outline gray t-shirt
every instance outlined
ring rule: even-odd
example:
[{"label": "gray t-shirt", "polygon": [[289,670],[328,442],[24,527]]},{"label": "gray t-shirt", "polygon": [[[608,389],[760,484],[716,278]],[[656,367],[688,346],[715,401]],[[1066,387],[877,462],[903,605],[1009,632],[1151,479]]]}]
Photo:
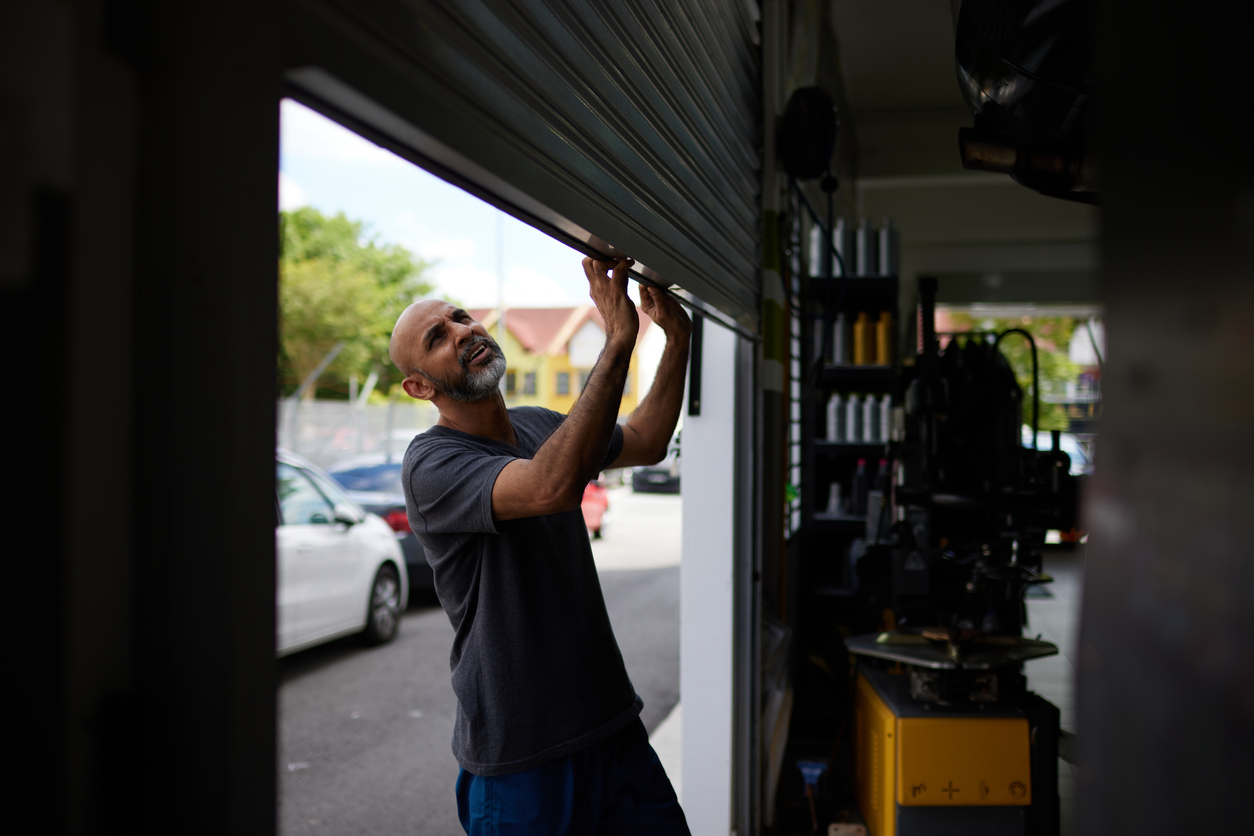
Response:
[{"label": "gray t-shirt", "polygon": [[[437,425],[416,437],[405,454],[402,475],[410,525],[423,546],[434,573],[436,593],[456,632],[451,653],[452,686],[459,702],[451,748],[462,767],[475,775],[493,776],[526,770],[593,744],[618,731],[638,715],[643,706],[628,677],[607,614],[581,510],[501,522],[493,521],[491,493],[497,475],[512,459],[530,459],[566,417],[534,406],[509,409],[518,447]],[[617,458],[622,446],[622,430],[616,426],[603,466]]]}]

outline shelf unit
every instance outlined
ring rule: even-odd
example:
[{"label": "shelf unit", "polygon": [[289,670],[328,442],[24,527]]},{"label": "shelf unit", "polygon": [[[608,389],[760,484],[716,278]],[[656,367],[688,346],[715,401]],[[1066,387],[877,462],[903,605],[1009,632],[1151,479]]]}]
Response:
[{"label": "shelf unit", "polygon": [[811,524],[813,530],[856,532],[864,531],[866,526],[866,520],[864,515],[838,514],[829,514],[825,512],[816,512],[811,517]]},{"label": "shelf unit", "polygon": [[878,458],[883,456],[887,445],[876,443],[833,441],[822,439],[815,439],[812,443],[812,448],[816,455],[838,455],[868,458],[874,457]]},{"label": "shelf unit", "polygon": [[[802,323],[800,367],[804,376],[801,403],[801,494],[803,543],[799,582],[803,611],[807,594],[820,609],[824,600],[851,595],[855,584],[849,556],[850,543],[865,533],[865,517],[846,513],[826,514],[830,482],[840,482],[843,496],[850,501],[852,481],[858,459],[867,459],[869,481],[874,479],[879,461],[888,457],[888,443],[834,441],[825,438],[826,404],[831,393],[890,395],[895,403],[900,399],[894,389],[897,378],[899,289],[897,276],[887,277],[803,280],[801,289]],[[883,310],[892,313],[890,365],[834,365],[816,358],[816,328],[831,329],[837,311],[844,312],[850,325],[861,310],[869,312],[873,321]]]},{"label": "shelf unit", "polygon": [[880,393],[890,392],[896,376],[895,366],[871,365],[858,366],[825,364],[820,372],[820,383],[831,388],[849,387],[851,391],[858,390]]}]

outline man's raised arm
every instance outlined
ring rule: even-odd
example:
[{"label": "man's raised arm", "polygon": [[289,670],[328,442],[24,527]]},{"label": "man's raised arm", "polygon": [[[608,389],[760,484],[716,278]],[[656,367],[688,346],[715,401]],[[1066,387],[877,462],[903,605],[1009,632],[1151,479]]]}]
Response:
[{"label": "man's raised arm", "polygon": [[663,459],[678,420],[682,404],[692,325],[689,318],[675,298],[664,291],[641,285],[642,310],[665,332],[667,342],[652,385],[642,402],[629,418],[624,427],[624,442],[620,454],[610,467],[621,467],[655,464]]},{"label": "man's raised arm", "polygon": [[579,507],[586,484],[599,471],[611,439],[639,326],[635,305],[627,294],[627,275],[631,259],[608,263],[585,257],[583,263],[593,301],[605,322],[606,330],[605,346],[581,395],[564,422],[540,448],[531,460],[519,459],[508,463],[498,475],[492,491],[492,511],[495,519],[504,520],[551,514]]}]

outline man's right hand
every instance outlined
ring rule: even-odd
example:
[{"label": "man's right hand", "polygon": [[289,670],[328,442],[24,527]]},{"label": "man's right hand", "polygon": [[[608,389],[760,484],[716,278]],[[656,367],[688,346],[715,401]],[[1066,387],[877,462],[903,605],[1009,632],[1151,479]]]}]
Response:
[{"label": "man's right hand", "polygon": [[583,268],[589,282],[590,295],[605,322],[607,346],[614,346],[630,350],[634,347],[639,329],[639,319],[636,307],[627,292],[628,272],[634,261],[628,258],[611,261],[601,261],[589,257],[582,260]]}]

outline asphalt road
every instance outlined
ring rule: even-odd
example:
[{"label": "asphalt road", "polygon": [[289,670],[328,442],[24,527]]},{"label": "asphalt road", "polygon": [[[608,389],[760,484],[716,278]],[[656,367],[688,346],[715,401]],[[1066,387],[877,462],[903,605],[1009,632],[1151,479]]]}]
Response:
[{"label": "asphalt road", "polygon": [[[280,739],[279,743],[280,829],[283,834],[460,834],[453,793],[458,766],[449,749],[456,703],[449,682],[448,654],[454,632],[433,597],[420,597],[405,615],[399,637],[387,646],[366,649],[348,638],[279,660]],[[611,491],[612,520],[604,540],[594,543],[604,597],[629,674],[644,703],[643,720],[650,733],[666,716],[679,698],[679,496],[631,494],[628,489]]]}]

